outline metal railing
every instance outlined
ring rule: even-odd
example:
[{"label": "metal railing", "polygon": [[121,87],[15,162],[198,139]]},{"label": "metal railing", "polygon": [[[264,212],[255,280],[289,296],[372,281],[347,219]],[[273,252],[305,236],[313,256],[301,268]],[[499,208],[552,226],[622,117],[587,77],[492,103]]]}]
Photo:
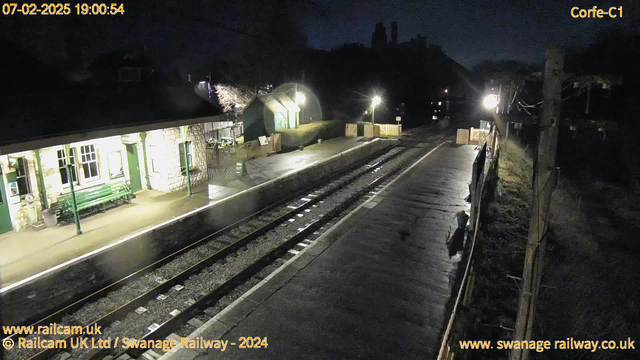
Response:
[{"label": "metal railing", "polygon": [[[470,231],[473,231],[472,241],[468,256],[468,260],[465,269],[451,314],[443,337],[438,355],[438,360],[452,360],[454,357],[454,353],[451,349],[451,331],[454,326],[456,320],[456,316],[460,309],[461,302],[466,304],[470,301],[474,280],[474,273],[473,269],[474,253],[480,220],[482,205],[482,198],[487,180],[495,176],[497,170],[499,155],[499,135],[495,130],[492,135],[487,137],[474,161],[472,175],[472,181],[470,185],[471,201]],[[487,157],[489,160],[487,164]]]}]

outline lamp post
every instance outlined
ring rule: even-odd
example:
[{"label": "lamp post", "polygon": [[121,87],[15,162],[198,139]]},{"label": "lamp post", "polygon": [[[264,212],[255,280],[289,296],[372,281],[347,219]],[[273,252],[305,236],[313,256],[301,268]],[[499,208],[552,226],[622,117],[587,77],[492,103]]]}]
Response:
[{"label": "lamp post", "polygon": [[186,126],[181,126],[182,137],[184,142],[182,143],[183,148],[185,168],[187,186],[187,190],[188,196],[192,195],[191,179],[190,174],[190,166],[189,159],[190,157],[189,152],[189,148],[187,139],[188,129],[189,125],[184,125]]},{"label": "lamp post", "polygon": [[373,97],[372,102],[372,124],[375,124],[375,107],[379,104],[380,104],[382,100],[381,100],[380,96],[377,96],[377,95]]},{"label": "lamp post", "polygon": [[73,167],[76,161],[74,156],[74,164],[71,164],[70,159],[70,146],[67,144],[64,145],[66,170],[68,182],[70,186],[70,191],[72,203],[72,207],[74,216],[74,220],[76,228],[76,235],[81,235],[82,233],[79,216],[76,196],[74,188]]},{"label": "lamp post", "polygon": [[444,92],[446,97],[446,112],[447,116],[450,116],[449,111],[449,93],[448,88],[445,88]]}]

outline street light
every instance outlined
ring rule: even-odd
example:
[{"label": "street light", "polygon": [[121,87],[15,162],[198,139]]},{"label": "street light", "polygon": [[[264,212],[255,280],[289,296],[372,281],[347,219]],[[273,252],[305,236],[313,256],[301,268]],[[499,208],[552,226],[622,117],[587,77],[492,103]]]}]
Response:
[{"label": "street light", "polygon": [[496,108],[499,102],[498,95],[492,94],[486,96],[483,100],[483,106],[487,109],[491,109]]},{"label": "street light", "polygon": [[382,100],[381,97],[376,95],[376,96],[373,97],[372,102],[372,124],[376,123],[375,122],[374,120],[375,118],[375,107],[379,104],[380,104]]},{"label": "street light", "polygon": [[446,113],[448,117],[449,115],[449,92],[447,87],[446,89],[445,87],[444,92],[446,95]]}]

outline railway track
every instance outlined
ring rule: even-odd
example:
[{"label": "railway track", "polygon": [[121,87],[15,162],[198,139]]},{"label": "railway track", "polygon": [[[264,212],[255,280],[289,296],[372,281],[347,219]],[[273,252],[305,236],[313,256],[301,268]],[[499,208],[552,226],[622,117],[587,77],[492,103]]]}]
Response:
[{"label": "railway track", "polygon": [[[65,325],[99,326],[105,329],[98,339],[125,337],[146,340],[159,340],[198,325],[198,317],[205,319],[223,308],[225,303],[222,299],[243,293],[242,289],[253,286],[275,268],[274,261],[296,253],[295,248],[303,248],[314,235],[341,212],[355,204],[374,188],[381,185],[428,149],[415,149],[399,146],[299,199],[265,209],[241,221],[204,238],[146,268],[39,321],[33,325],[46,324],[55,321]],[[5,353],[8,359],[46,359],[67,356],[58,348],[37,352],[13,351]],[[108,355],[120,356],[122,352],[111,349],[70,349],[69,355],[78,359],[101,359]],[[67,344],[73,339],[87,335],[68,335],[52,339],[64,339]],[[129,356],[140,357],[144,349],[129,349]],[[125,292],[130,294],[128,298],[122,298]]]}]

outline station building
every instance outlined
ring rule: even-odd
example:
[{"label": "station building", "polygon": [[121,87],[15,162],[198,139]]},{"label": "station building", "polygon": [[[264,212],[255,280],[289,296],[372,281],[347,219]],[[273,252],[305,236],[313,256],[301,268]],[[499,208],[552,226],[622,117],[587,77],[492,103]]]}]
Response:
[{"label": "station building", "polygon": [[243,110],[244,134],[245,141],[257,140],[260,136],[266,136],[284,129],[293,129],[298,128],[300,108],[285,92],[276,92],[268,94],[255,96]]},{"label": "station building", "polygon": [[[45,209],[56,209],[59,199],[70,193],[72,184],[75,193],[87,192],[107,185],[125,183],[132,193],[145,189],[153,189],[168,192],[186,188],[187,180],[185,158],[187,158],[191,185],[207,181],[207,172],[205,128],[220,120],[220,111],[194,93],[190,86],[168,88],[139,88],[98,91],[71,92],[52,95],[44,94],[0,98],[0,168],[0,232],[19,231],[42,222]],[[67,172],[68,162],[71,166]]]}]

